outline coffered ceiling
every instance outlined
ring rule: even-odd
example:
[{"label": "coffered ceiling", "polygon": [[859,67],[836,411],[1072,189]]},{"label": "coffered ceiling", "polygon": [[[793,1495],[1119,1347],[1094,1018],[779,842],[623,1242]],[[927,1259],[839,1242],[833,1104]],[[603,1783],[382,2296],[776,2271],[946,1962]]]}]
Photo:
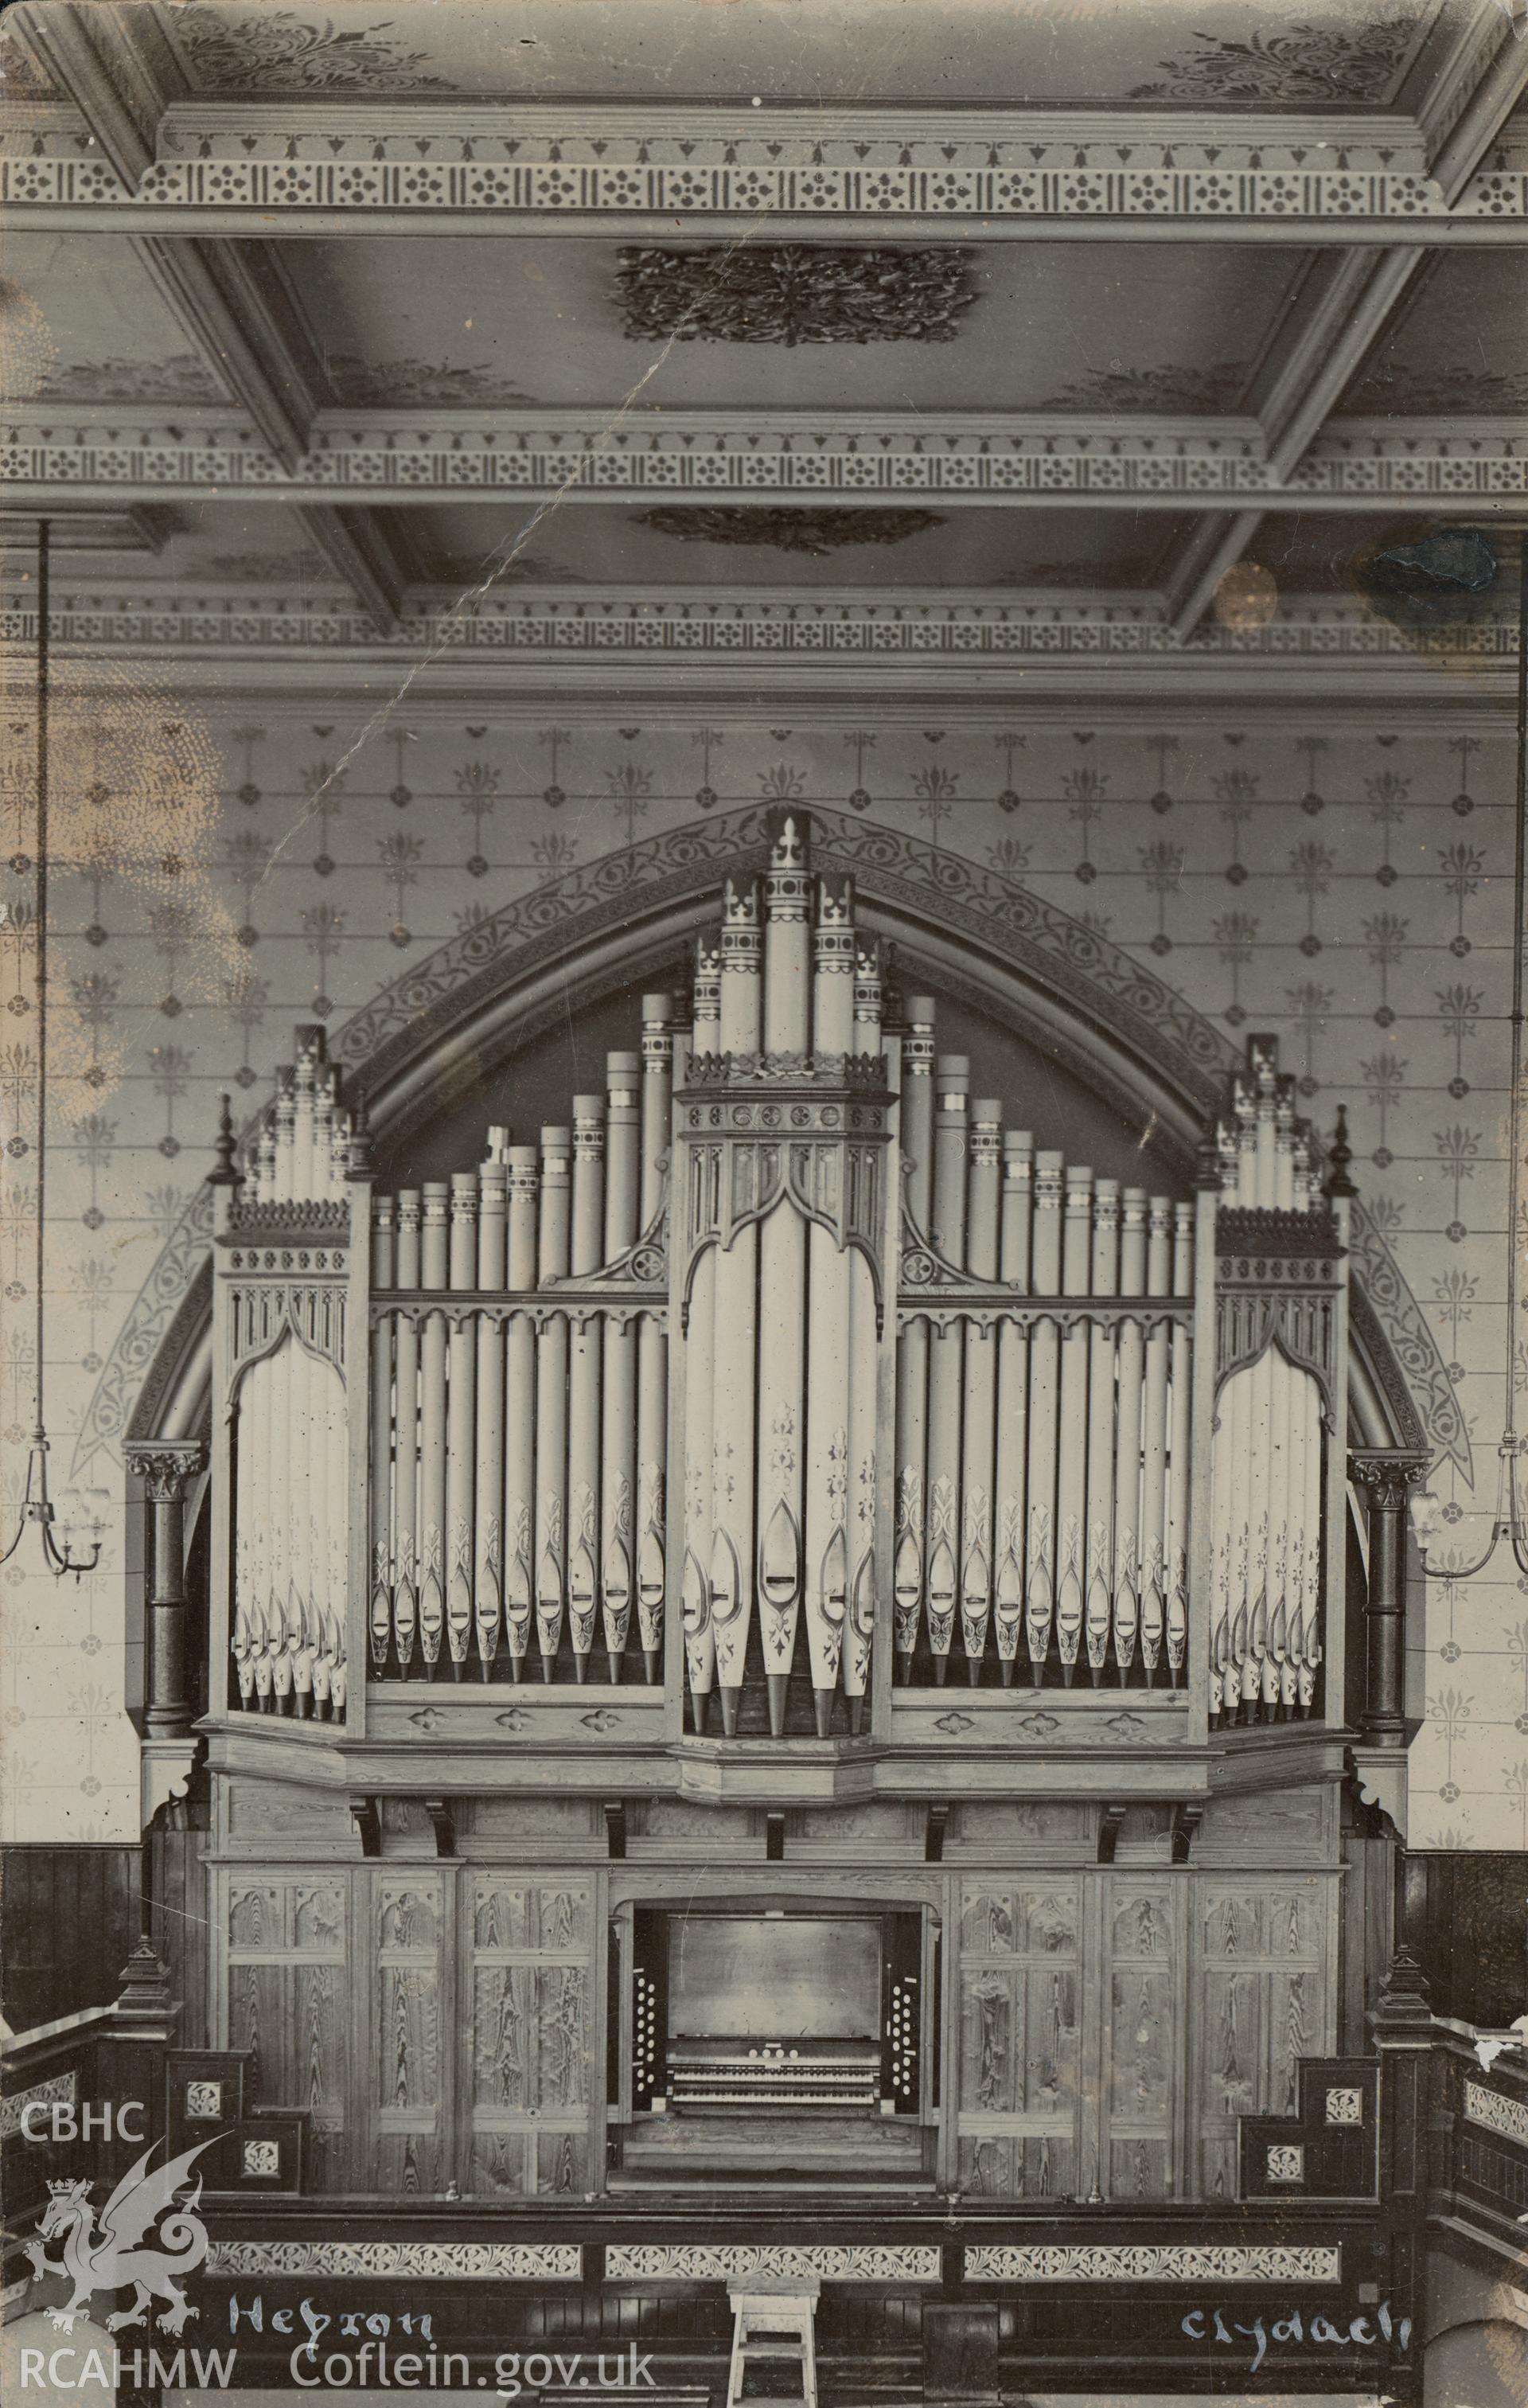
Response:
[{"label": "coffered ceiling", "polygon": [[[442,0],[427,8],[19,0],[0,24],[0,190],[7,203],[0,307],[8,641],[29,626],[17,543],[44,506],[54,519],[63,643],[121,652],[147,640],[233,676],[319,649],[335,661],[513,644],[520,674],[577,680],[603,645],[617,683],[734,679],[854,675],[915,647],[929,678],[1101,675],[1283,673],[1316,651],[1370,683],[1415,678],[1406,640],[1365,599],[1374,552],[1443,523],[1507,538],[1528,510],[1528,53],[1499,0],[960,0],[938,11],[900,0]],[[1507,651],[1475,615],[1466,633],[1486,681],[1505,677]]]}]

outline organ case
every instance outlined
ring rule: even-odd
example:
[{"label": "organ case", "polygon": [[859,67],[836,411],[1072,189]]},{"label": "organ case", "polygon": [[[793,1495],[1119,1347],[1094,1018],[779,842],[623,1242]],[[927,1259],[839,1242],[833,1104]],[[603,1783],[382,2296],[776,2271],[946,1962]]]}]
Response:
[{"label": "organ case", "polygon": [[1036,1689],[1049,1693],[1030,1740],[1091,1700],[1162,1737],[1341,1720],[1340,1593],[1347,1323],[1347,1153],[1340,1137],[1326,1181],[1271,1039],[1258,1039],[1202,1149],[1192,1200],[1094,1177],[973,1094],[964,1057],[939,1054],[928,998],[886,999],[883,964],[846,878],[812,872],[803,820],[784,816],[763,873],[728,881],[718,935],[700,940],[688,1011],[666,996],[645,998],[639,1049],[610,1054],[606,1085],[529,1142],[495,1124],[477,1168],[374,1199],[366,1140],[312,1028],[240,1155],[225,1116],[216,1186],[215,1721],[307,1721],[406,1742],[487,1693],[501,1709],[474,1737],[544,1729],[603,1740],[601,1713],[537,1725],[570,1691],[620,1690],[628,1734],[723,1748],[756,1733],[847,1751],[929,1734],[935,1692],[958,1681],[984,1719],[946,1712],[941,1728],[999,1741]]}]

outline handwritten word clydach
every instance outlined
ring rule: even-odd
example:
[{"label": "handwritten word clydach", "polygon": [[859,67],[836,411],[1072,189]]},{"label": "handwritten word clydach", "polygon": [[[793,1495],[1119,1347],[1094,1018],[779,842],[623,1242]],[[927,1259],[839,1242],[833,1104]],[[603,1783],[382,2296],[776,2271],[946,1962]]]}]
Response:
[{"label": "handwritten word clydach", "polygon": [[[1357,2314],[1346,2327],[1324,2313],[1305,2314],[1293,2307],[1270,2318],[1266,2326],[1263,2317],[1228,2324],[1219,2308],[1192,2310],[1182,2318],[1180,2329],[1190,2339],[1235,2346],[1238,2335],[1254,2344],[1250,2371],[1259,2370],[1271,2346],[1302,2344],[1373,2346],[1393,2343],[1404,2353],[1409,2342],[1412,2321],[1407,2317],[1392,2318],[1387,2301],[1375,2310],[1373,2317]],[[1207,2330],[1206,2315],[1212,2320]]]}]

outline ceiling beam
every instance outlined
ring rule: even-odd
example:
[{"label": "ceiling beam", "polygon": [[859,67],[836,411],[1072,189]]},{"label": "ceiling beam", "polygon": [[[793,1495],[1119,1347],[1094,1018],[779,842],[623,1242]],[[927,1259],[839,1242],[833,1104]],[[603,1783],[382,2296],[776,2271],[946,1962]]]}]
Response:
[{"label": "ceiling beam", "polygon": [[[1361,249],[1312,261],[1304,286],[1254,383],[1250,401],[1262,425],[1269,469],[1278,480],[1292,480],[1394,312],[1428,253],[1424,243],[1410,242],[1383,250]],[[1493,55],[1488,47],[1473,90],[1436,148],[1429,167],[1448,205],[1456,201],[1528,88],[1528,42],[1516,39],[1517,27],[1505,25]],[[1192,530],[1165,575],[1174,624],[1184,638],[1192,635],[1219,583],[1256,534],[1257,512],[1222,520],[1220,541],[1211,540],[1203,523]]]},{"label": "ceiling beam", "polygon": [[133,248],[204,362],[247,412],[280,466],[293,475],[305,457],[318,413],[332,393],[292,301],[278,259],[267,246],[251,243],[176,242],[156,237],[136,240]]},{"label": "ceiling beam", "polygon": [[1201,518],[1164,571],[1164,597],[1173,631],[1183,638],[1191,635],[1212,600],[1223,575],[1239,561],[1256,532],[1263,513],[1255,510],[1236,513],[1210,512]]},{"label": "ceiling beam", "polygon": [[[157,234],[130,237],[130,246],[204,363],[244,409],[281,469],[293,475],[306,456],[319,412],[335,395],[278,253],[264,242],[245,240],[169,240]],[[82,7],[74,0],[52,0],[52,6],[29,12],[28,32],[49,72],[76,103],[109,164],[123,179],[136,184],[154,159],[159,128],[169,105],[187,96],[184,76],[150,7],[116,4]],[[298,511],[305,530],[363,605],[390,624],[397,616],[402,582],[389,538],[364,508],[314,502]]]},{"label": "ceiling beam", "polygon": [[310,541],[322,552],[338,577],[384,626],[392,627],[398,620],[403,595],[403,576],[386,527],[371,509],[306,505],[297,507],[296,519]]},{"label": "ceiling beam", "polygon": [[284,200],[273,205],[155,199],[46,197],[37,191],[39,161],[26,161],[25,189],[0,194],[16,230],[46,235],[162,234],[178,238],[342,239],[393,236],[560,239],[671,244],[677,239],[717,245],[767,239],[774,244],[1021,244],[1096,243],[1326,249],[1393,244],[1401,236],[1428,249],[1522,249],[1528,236],[1528,208],[1500,213],[1328,217],[1301,213],[1279,216],[1088,214],[955,219],[920,212],[889,221],[867,213],[715,212],[686,225],[670,213],[541,211],[439,207],[314,205]]},{"label": "ceiling beam", "polygon": [[622,417],[608,410],[525,408],[323,411],[295,465],[278,458],[245,413],[227,407],[107,402],[71,406],[63,426],[57,403],[19,404],[7,412],[9,498],[30,509],[44,487],[61,485],[77,504],[100,509],[140,499],[162,505],[238,495],[259,504],[334,505],[401,516],[480,495],[525,511],[544,503],[722,508],[1164,510],[1195,515],[1270,509],[1362,515],[1432,507],[1490,518],[1518,516],[1528,500],[1528,447],[1514,418],[1341,420],[1326,427],[1286,480],[1268,463],[1256,420],[1120,414],[682,409]]}]

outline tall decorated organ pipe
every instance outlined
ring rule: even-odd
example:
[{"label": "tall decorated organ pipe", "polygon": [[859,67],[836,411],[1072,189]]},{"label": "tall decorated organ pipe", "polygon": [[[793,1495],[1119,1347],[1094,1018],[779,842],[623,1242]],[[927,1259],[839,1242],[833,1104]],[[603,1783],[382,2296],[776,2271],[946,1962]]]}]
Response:
[{"label": "tall decorated organ pipe", "polygon": [[[715,1270],[715,1402],[713,1407],[711,1536],[709,1598],[724,1732],[735,1735],[753,1607],[754,1584],[758,1200],[748,1175],[757,1167],[747,1154],[728,1154],[723,1167],[728,1239],[720,1248]],[[721,1058],[742,1060],[758,1054],[762,1031],[762,950],[757,882],[729,880],[724,892],[721,949],[719,1030]]]},{"label": "tall decorated organ pipe", "polygon": [[[1129,1673],[1139,1643],[1149,1680],[1156,1663],[1150,1633],[1142,1642],[1140,1610],[1140,1512],[1142,1398],[1146,1338],[1140,1320],[1134,1315],[1121,1322],[1116,1349],[1117,1407],[1113,1645],[1121,1678]],[[1148,1198],[1143,1189],[1127,1185],[1121,1198],[1120,1283],[1122,1294],[1139,1297],[1146,1292]]]},{"label": "tall decorated organ pipe", "polygon": [[[395,1322],[394,1501],[394,1632],[398,1664],[406,1678],[412,1665],[419,1627],[418,1466],[419,1462],[419,1327],[417,1316],[404,1312]],[[397,1198],[396,1286],[403,1291],[418,1291],[421,1283],[421,1219],[422,1203],[418,1190],[402,1190]]]},{"label": "tall decorated organ pipe", "polygon": [[[637,1383],[637,1479],[635,1570],[639,1636],[647,1681],[656,1687],[662,1681],[666,1560],[669,1342],[665,1327],[654,1312],[643,1313],[638,1324]],[[662,1246],[659,1214],[664,1211],[671,1138],[674,1049],[672,999],[664,994],[643,996],[640,1180],[637,1226],[645,1246]]]},{"label": "tall decorated organ pipe", "polygon": [[[619,1684],[629,1636],[635,1581],[635,1466],[638,1332],[632,1323],[607,1314],[603,1328],[600,1587],[604,1633],[611,1682]],[[610,1053],[607,1068],[605,1213],[600,1263],[613,1263],[628,1253],[637,1238],[641,1176],[640,1059],[631,1053]]]},{"label": "tall decorated organ pipe", "polygon": [[[477,1653],[482,1678],[488,1679],[503,1634],[506,1349],[503,1326],[487,1314],[480,1314],[476,1328],[475,1594]],[[476,1284],[482,1291],[503,1291],[507,1261],[507,1128],[489,1128],[490,1154],[478,1170],[478,1210]]]},{"label": "tall decorated organ pipe", "polygon": [[[896,1456],[896,1550],[894,1562],[895,1652],[899,1678],[910,1680],[924,1600],[926,1521],[926,1425],[930,1334],[927,1318],[918,1314],[902,1331],[897,1354]],[[921,995],[907,999],[906,1031],[902,1044],[901,1144],[905,1239],[930,1228],[932,1215],[935,1048],[933,998]]]},{"label": "tall decorated organ pipe", "polygon": [[[715,1312],[717,1261],[715,1247],[703,1242],[706,1232],[719,1226],[721,1208],[722,1151],[718,1144],[693,1147],[683,1195],[671,1202],[671,1220],[682,1209],[686,1257],[681,1306],[685,1352],[685,1452],[683,1469],[683,1562],[681,1603],[688,1681],[695,1732],[707,1733],[710,1696],[716,1684],[717,1647],[711,1603],[712,1507],[715,1439]],[[721,1054],[721,958],[719,947],[703,939],[697,950],[693,987],[693,1021],[688,1047],[687,1074],[693,1079]]]},{"label": "tall decorated organ pipe", "polygon": [[[994,1598],[995,1638],[1000,1681],[1004,1687],[1012,1685],[1023,1621],[1029,1364],[1029,1331],[1023,1324],[1006,1316],[997,1326],[995,1491],[996,1502]],[[1004,1132],[999,1271],[1003,1283],[1019,1296],[1029,1293],[1034,1175],[1034,1139],[1027,1130]]]},{"label": "tall decorated organ pipe", "polygon": [[[1084,1621],[1086,1652],[1091,1679],[1095,1686],[1102,1681],[1112,1623],[1110,1577],[1113,1553],[1114,1366],[1117,1334],[1107,1322],[1094,1322],[1090,1334],[1088,1443],[1086,1467],[1086,1548]],[[1119,1292],[1119,1182],[1102,1178],[1095,1185],[1090,1288],[1096,1298]]]},{"label": "tall decorated organ pipe", "polygon": [[[990,1326],[978,1324],[968,1334],[964,1371],[960,1564],[960,1617],[968,1677],[973,1686],[978,1684],[992,1607],[993,1495],[995,1459],[996,1347]],[[1002,1170],[1002,1105],[996,1098],[974,1099],[970,1111],[964,1250],[966,1268],[973,1278],[994,1283],[998,1274]]]},{"label": "tall decorated organ pipe", "polygon": [[[225,1710],[364,1725],[369,1698],[398,1683],[499,1684],[621,1682],[636,1643],[648,1686],[663,1685],[667,1615],[703,1753],[744,1737],[849,1745],[946,1682],[954,1653],[998,1729],[1011,1688],[1100,1689],[1160,1690],[1152,1714],[1192,1710],[1219,1729],[1341,1714],[1341,1524],[1349,1193],[1341,1125],[1327,1182],[1270,1039],[1257,1038],[1199,1156],[1197,1202],[1118,1182],[1010,1128],[961,1053],[941,1054],[930,998],[885,1012],[880,953],[846,875],[812,868],[802,818],[774,815],[763,870],[745,861],[726,884],[720,931],[697,943],[689,1016],[664,995],[641,999],[640,1049],[607,1056],[605,1093],[578,1096],[536,1148],[493,1125],[475,1167],[378,1197],[319,1031],[305,1031],[239,1160],[230,1129],[214,1222],[227,1509]],[[885,1704],[870,1706],[878,1634],[890,1654]],[[345,1663],[349,1631],[366,1639],[359,1681]],[[518,1731],[538,1691],[497,1718]]]},{"label": "tall decorated organ pipe", "polygon": [[[965,1326],[953,1316],[934,1329],[931,1344],[927,1406],[928,1522],[927,1553],[927,1627],[935,1681],[942,1684],[947,1674],[959,1587],[960,1479]],[[969,1062],[964,1054],[936,1057],[931,1240],[939,1259],[958,1271],[964,1268],[964,1228],[968,1125]]]},{"label": "tall decorated organ pipe", "polygon": [[[594,1315],[576,1311],[569,1315],[567,1527],[567,1598],[576,1679],[585,1682],[594,1643],[597,1622],[602,1353],[600,1329]],[[601,1263],[605,1217],[605,1096],[587,1094],[573,1098],[573,1160],[570,1231],[570,1270],[574,1277],[595,1270]]]},{"label": "tall decorated organ pipe", "polygon": [[[1055,1619],[1055,1547],[1056,1465],[1059,1432],[1061,1336],[1059,1321],[1048,1314],[1033,1324],[1028,1427],[1029,1455],[1027,1480],[1029,1531],[1026,1591],[1026,1639],[1033,1685],[1042,1685]],[[1061,1203],[1064,1159],[1058,1152],[1044,1150],[1036,1153],[1032,1247],[1032,1288],[1036,1297],[1054,1297],[1060,1294],[1062,1254]]]},{"label": "tall decorated organ pipe", "polygon": [[[757,1575],[761,1637],[771,1732],[783,1735],[790,1665],[793,1655],[802,1594],[807,1229],[797,1211],[782,1201],[764,1216],[759,1234]],[[812,931],[809,926],[810,879],[799,861],[776,847],[764,881],[763,1050],[765,1057],[807,1059],[809,1044]]]},{"label": "tall decorated organ pipe", "polygon": [[[378,1673],[386,1670],[392,1639],[394,1604],[394,1500],[398,1471],[393,1457],[395,1323],[384,1319],[374,1331],[372,1365],[372,1415],[370,1495],[371,1568],[369,1628],[372,1667]],[[393,1286],[395,1234],[394,1200],[379,1196],[374,1206],[371,1276],[373,1295],[384,1295]]]},{"label": "tall decorated organ pipe", "polygon": [[[879,1350],[875,1278],[868,1254],[859,1247],[846,1248],[850,1278],[850,1398],[849,1402],[850,1539],[849,1595],[841,1662],[851,1736],[861,1732],[871,1667],[877,1610],[878,1426]],[[856,935],[852,1058],[854,1065],[879,1064],[883,1056],[881,962],[877,939]],[[865,1180],[869,1169],[864,1155],[844,1156],[844,1178],[850,1182]]]},{"label": "tall decorated organ pipe", "polygon": [[[808,1659],[817,1726],[824,1729],[839,1678],[849,1592],[849,1449],[850,1269],[831,1227],[814,1218],[807,1234],[810,1351],[805,1412],[807,1445],[806,1513],[806,1604]],[[851,888],[845,882],[821,888],[814,955],[813,1059],[821,1064],[848,1056],[853,1040],[854,951]]]},{"label": "tall decorated organ pipe", "polygon": [[[525,1677],[535,1621],[537,1570],[536,1534],[538,1511],[536,1470],[537,1369],[536,1327],[529,1311],[523,1307],[511,1312],[505,1337],[505,1605],[507,1649],[512,1677],[518,1682]],[[512,1296],[524,1297],[536,1288],[538,1266],[539,1158],[534,1145],[507,1147],[507,1287]]]},{"label": "tall decorated organ pipe", "polygon": [[[553,1303],[539,1319],[536,1337],[535,1597],[537,1642],[544,1680],[551,1682],[563,1630],[565,1600],[569,1405],[569,1331],[566,1312]],[[571,1132],[566,1126],[542,1126],[537,1268],[537,1288],[568,1275],[570,1265],[571,1220]]]},{"label": "tall decorated organ pipe", "polygon": [[[420,1361],[420,1519],[421,1523],[420,1623],[421,1655],[428,1669],[437,1664],[446,1624],[447,1443],[447,1323],[444,1312],[437,1307],[424,1311]],[[436,1297],[448,1286],[450,1253],[450,1187],[447,1182],[424,1182],[421,1236],[421,1275],[425,1292]]]},{"label": "tall decorated organ pipe", "polygon": [[[464,1678],[474,1627],[474,1497],[477,1463],[476,1340],[471,1322],[464,1312],[450,1315],[448,1348],[447,1472],[448,1480],[447,1523],[449,1565],[447,1586],[448,1634],[452,1678]],[[451,1175],[449,1278],[451,1290],[470,1290],[477,1284],[478,1176],[475,1170]]]}]

